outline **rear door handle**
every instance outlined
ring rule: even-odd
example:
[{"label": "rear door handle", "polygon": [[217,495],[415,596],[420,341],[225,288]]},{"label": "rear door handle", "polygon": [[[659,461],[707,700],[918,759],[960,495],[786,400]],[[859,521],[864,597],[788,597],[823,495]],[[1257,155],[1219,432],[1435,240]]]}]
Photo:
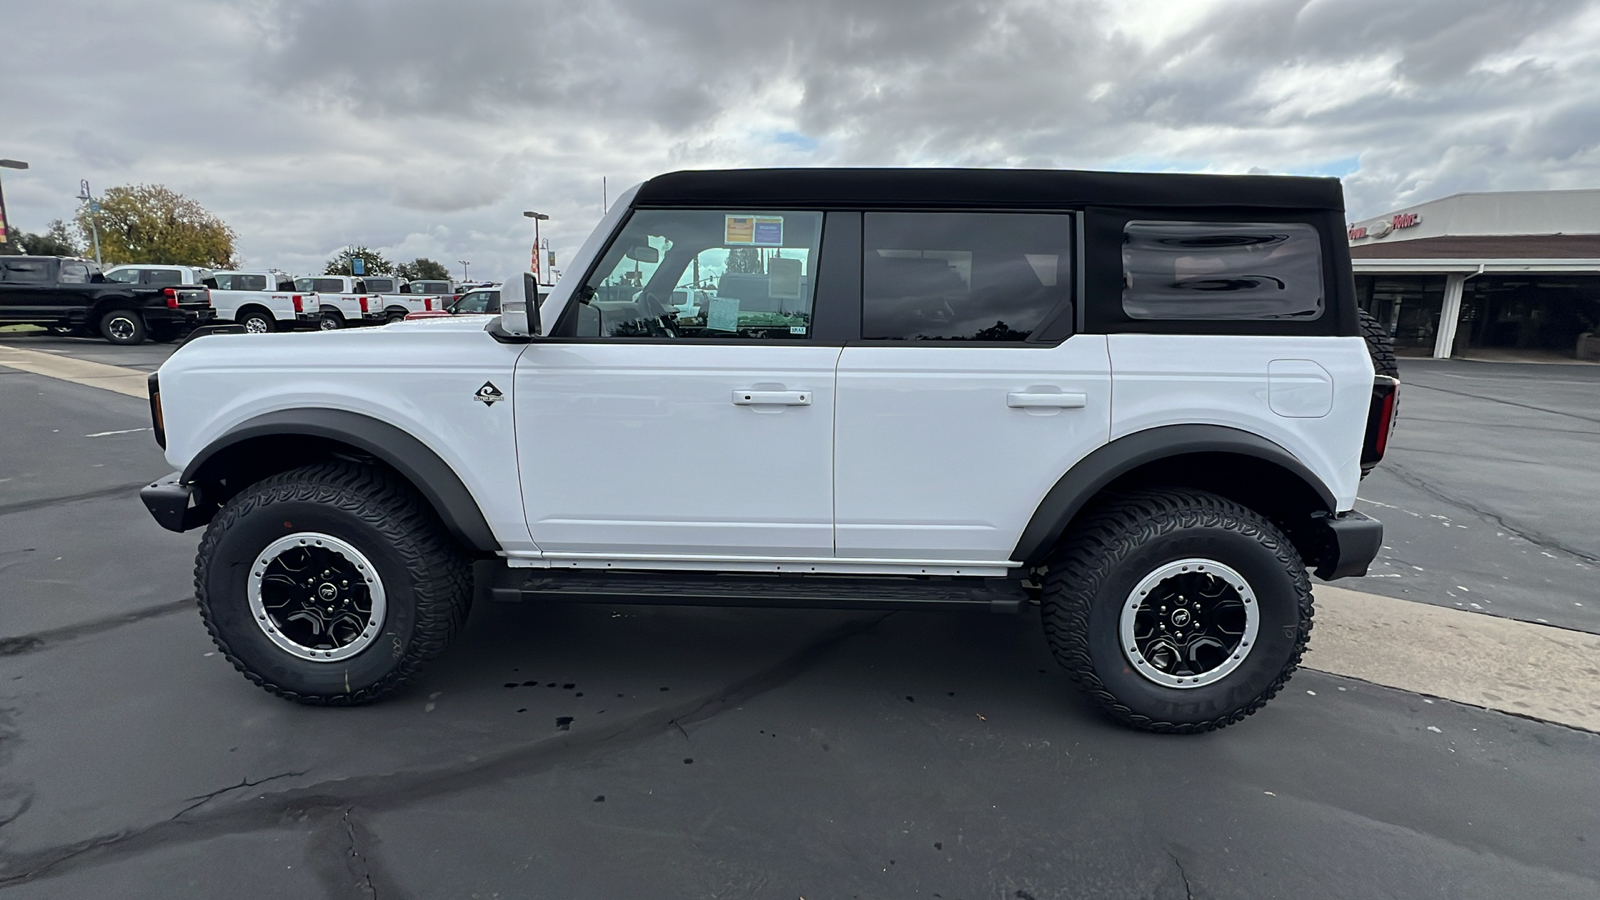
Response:
[{"label": "rear door handle", "polygon": [[1011,408],[1027,409],[1034,408],[1085,408],[1087,401],[1087,394],[1078,392],[1056,393],[1011,392],[1007,394],[1007,406]]},{"label": "rear door handle", "polygon": [[752,390],[735,390],[732,395],[733,404],[739,406],[760,406],[771,405],[794,406],[809,406],[812,402],[812,393],[808,391],[774,391]]}]

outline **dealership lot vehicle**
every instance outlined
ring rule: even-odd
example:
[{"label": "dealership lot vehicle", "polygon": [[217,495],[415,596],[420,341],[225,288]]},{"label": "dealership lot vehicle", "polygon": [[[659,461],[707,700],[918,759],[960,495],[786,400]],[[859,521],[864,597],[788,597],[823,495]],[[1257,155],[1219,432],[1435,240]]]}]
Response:
[{"label": "dealership lot vehicle", "polygon": [[123,264],[110,267],[104,271],[105,280],[121,284],[155,286],[159,287],[185,285],[194,286],[203,285],[212,274],[211,270],[200,267],[176,265],[148,264]]},{"label": "dealership lot vehicle", "polygon": [[208,281],[211,285],[210,298],[218,319],[242,325],[248,333],[262,333],[320,327],[321,305],[317,294],[297,292],[292,276],[278,270],[256,271],[221,271],[213,273]]},{"label": "dealership lot vehicle", "polygon": [[368,292],[361,279],[348,276],[309,276],[296,278],[294,282],[295,290],[307,294],[317,294],[321,316],[318,327],[322,330],[332,330],[369,324],[378,324],[387,320],[382,309]]},{"label": "dealership lot vehicle", "polygon": [[92,261],[67,257],[16,257],[0,258],[0,323],[42,325],[58,331],[98,334],[113,344],[140,344],[147,338],[159,341],[171,340],[214,317],[205,288],[159,286],[106,281]]},{"label": "dealership lot vehicle", "polygon": [[[508,599],[1018,610],[1038,595],[1053,654],[1111,717],[1138,728],[1194,733],[1238,722],[1274,696],[1297,666],[1311,630],[1310,567],[1325,579],[1363,574],[1381,546],[1381,525],[1352,509],[1363,466],[1380,458],[1392,417],[1395,379],[1374,374],[1385,353],[1363,336],[1342,244],[1342,192],[1334,179],[1012,172],[797,170],[669,174],[629,192],[586,243],[569,278],[540,305],[531,274],[501,287],[501,317],[414,324],[387,334],[261,345],[228,335],[203,338],[177,352],[151,381],[151,401],[174,474],[141,492],[158,521],[176,531],[208,525],[196,572],[202,610],[219,647],[258,686],[300,702],[343,704],[373,700],[399,689],[459,631],[472,588],[470,559],[490,560],[494,595]],[[647,451],[678,462],[670,478],[577,477],[629,471]],[[685,317],[664,298],[714,281],[705,312]],[[412,385],[398,362],[428,359]],[[440,371],[451,372],[459,397],[440,391]]]}]

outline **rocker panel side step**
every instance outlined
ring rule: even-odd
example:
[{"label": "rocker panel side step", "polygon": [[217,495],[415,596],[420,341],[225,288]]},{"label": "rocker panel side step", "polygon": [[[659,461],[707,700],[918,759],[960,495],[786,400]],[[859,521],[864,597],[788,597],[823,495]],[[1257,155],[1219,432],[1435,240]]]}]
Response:
[{"label": "rocker panel side step", "polygon": [[501,569],[496,574],[490,597],[499,601],[823,608],[858,609],[982,610],[997,613],[1017,613],[1028,598],[1018,581],[995,578],[961,578],[927,579],[889,576],[866,578],[844,576],[624,573],[549,573],[543,570]]}]

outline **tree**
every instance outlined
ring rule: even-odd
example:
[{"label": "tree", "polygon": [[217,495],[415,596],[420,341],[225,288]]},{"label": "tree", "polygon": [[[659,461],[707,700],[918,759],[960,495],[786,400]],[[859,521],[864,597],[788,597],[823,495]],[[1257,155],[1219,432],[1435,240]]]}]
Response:
[{"label": "tree", "polygon": [[765,269],[760,250],[756,248],[731,248],[728,255],[726,273],[741,273],[760,274],[764,273]]},{"label": "tree", "polygon": [[443,264],[424,257],[418,257],[410,263],[404,263],[397,266],[395,272],[409,281],[422,280],[450,280],[449,270]]},{"label": "tree", "polygon": [[365,261],[365,274],[391,274],[395,272],[394,266],[379,252],[362,245],[348,247],[338,255],[328,260],[323,275],[352,275],[350,264],[351,258],[360,258]]},{"label": "tree", "polygon": [[77,245],[67,225],[62,220],[53,220],[43,234],[33,234],[8,226],[8,242],[0,247],[0,254],[16,255],[23,254],[38,256],[82,256],[82,248]]},{"label": "tree", "polygon": [[[235,264],[235,231],[196,202],[160,184],[112,187],[99,199],[100,211],[95,216],[103,259],[108,264],[133,263],[174,264],[231,269]],[[90,213],[86,206],[76,216],[77,229],[86,242],[91,232]]]}]

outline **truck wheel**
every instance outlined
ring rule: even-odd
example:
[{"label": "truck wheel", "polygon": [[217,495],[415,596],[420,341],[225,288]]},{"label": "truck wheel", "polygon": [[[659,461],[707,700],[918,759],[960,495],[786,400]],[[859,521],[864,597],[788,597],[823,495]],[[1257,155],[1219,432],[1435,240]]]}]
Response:
[{"label": "truck wheel", "polygon": [[1288,538],[1267,518],[1220,496],[1193,490],[1164,490],[1128,495],[1102,507],[1071,533],[1048,567],[1042,604],[1043,623],[1053,655],[1095,702],[1113,719],[1137,729],[1170,733],[1200,733],[1235,723],[1259,709],[1280,690],[1300,662],[1312,625],[1312,596],[1306,568]]},{"label": "truck wheel", "polygon": [[239,319],[239,323],[244,329],[246,333],[255,334],[265,334],[274,333],[277,329],[275,319],[270,315],[257,310],[252,310],[243,314]]},{"label": "truck wheel", "polygon": [[344,327],[344,320],[338,313],[324,313],[319,322],[319,329],[323,331],[330,331],[337,330]]},{"label": "truck wheel", "polygon": [[147,332],[142,315],[135,310],[117,309],[105,313],[100,320],[100,334],[111,343],[121,345],[135,345],[143,343],[146,338]]},{"label": "truck wheel", "polygon": [[1366,342],[1377,375],[1398,378],[1399,374],[1392,338],[1382,324],[1364,310],[1358,310],[1362,334]]},{"label": "truck wheel", "polygon": [[201,613],[217,647],[237,669],[265,690],[302,704],[345,706],[371,702],[405,688],[426,662],[441,654],[464,623],[471,597],[470,563],[448,537],[436,515],[409,486],[385,471],[347,461],[312,464],[262,480],[228,501],[208,528],[198,552],[194,580]]}]

